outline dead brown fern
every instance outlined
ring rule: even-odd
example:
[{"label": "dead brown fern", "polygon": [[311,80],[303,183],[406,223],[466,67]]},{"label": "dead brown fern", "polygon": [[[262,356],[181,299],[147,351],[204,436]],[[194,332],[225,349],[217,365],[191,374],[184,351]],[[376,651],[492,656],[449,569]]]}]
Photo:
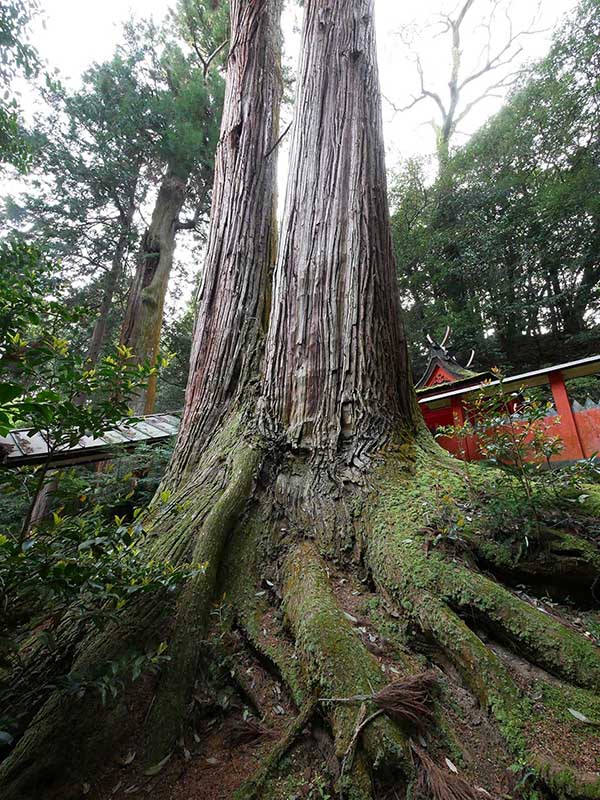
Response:
[{"label": "dead brown fern", "polygon": [[433,713],[431,707],[431,693],[438,679],[433,671],[425,672],[405,677],[392,682],[376,693],[363,695],[358,695],[342,698],[320,698],[320,702],[347,703],[358,703],[371,702],[390,718],[399,723],[407,723],[420,732],[427,728],[433,720]]},{"label": "dead brown fern", "polygon": [[276,738],[277,734],[258,721],[249,718],[244,720],[235,720],[229,727],[229,737],[230,745],[239,746],[249,743],[254,743],[263,738]]},{"label": "dead brown fern", "polygon": [[437,681],[435,674],[431,670],[422,673],[397,680],[389,684],[373,696],[373,701],[385,714],[398,723],[409,723],[418,731],[422,731],[433,722],[433,713],[431,707],[431,699],[432,691]]}]

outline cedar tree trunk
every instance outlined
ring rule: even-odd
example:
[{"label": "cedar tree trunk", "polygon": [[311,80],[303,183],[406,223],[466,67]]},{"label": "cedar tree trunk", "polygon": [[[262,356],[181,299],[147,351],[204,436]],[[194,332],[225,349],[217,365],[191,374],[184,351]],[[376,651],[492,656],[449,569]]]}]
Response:
[{"label": "cedar tree trunk", "polygon": [[367,2],[325,3],[308,3],[296,102],[289,175],[278,261],[274,279],[272,316],[266,350],[264,394],[268,411],[293,447],[321,452],[329,461],[342,457],[345,463],[363,467],[364,455],[382,445],[399,425],[414,425],[415,415],[405,339],[401,319],[390,230],[378,76],[371,5]]},{"label": "cedar tree trunk", "polygon": [[[131,349],[139,362],[148,362],[154,367],[158,353],[163,319],[164,304],[173,262],[179,218],[186,197],[187,177],[179,175],[176,170],[169,167],[161,182],[150,225],[143,236],[138,257],[136,272],[131,287],[121,331],[121,343]],[[138,414],[152,414],[156,397],[156,375],[152,374],[146,389],[140,392],[133,402],[133,410]]]},{"label": "cedar tree trunk", "polygon": [[[148,558],[204,565],[173,599],[151,595],[132,603],[109,629],[73,643],[67,632],[58,649],[74,674],[85,678],[132,647],[168,639],[170,662],[141,686],[135,682],[104,710],[87,693],[76,702],[58,688],[49,693],[0,770],[0,781],[9,800],[67,796],[64,785],[83,780],[102,798],[104,774],[116,782],[108,756],[136,751],[126,765],[128,782],[168,796],[213,797],[213,787],[241,783],[257,755],[240,764],[240,735],[262,740],[259,768],[231,795],[238,799],[330,796],[354,800],[401,797],[467,800],[515,792],[506,767],[517,764],[522,784],[547,796],[600,798],[600,774],[589,757],[600,745],[593,723],[600,717],[600,651],[569,607],[546,608],[500,583],[528,583],[563,600],[577,589],[592,606],[600,558],[589,521],[600,506],[599,492],[589,489],[576,526],[546,501],[527,551],[515,547],[501,515],[485,516],[505,484],[513,513],[525,502],[513,483],[504,484],[487,470],[466,468],[441,451],[419,423],[408,370],[390,242],[374,37],[373,0],[307,0],[287,195],[278,256],[273,276],[275,162],[280,85],[278,21],[282,3],[274,0],[233,0],[225,111],[217,155],[209,242],[181,431],[167,475],[145,518]],[[213,731],[233,745],[237,770],[224,752],[204,760]],[[229,717],[223,724],[222,684],[230,684],[255,719],[228,701]],[[214,780],[185,782],[197,763]],[[29,676],[40,675],[35,659]]]},{"label": "cedar tree trunk", "polygon": [[87,358],[92,365],[96,363],[105,343],[110,311],[112,307],[115,292],[122,274],[124,262],[129,243],[135,207],[135,201],[133,195],[127,209],[121,215],[120,231],[110,268],[105,280],[101,302],[87,354]]}]

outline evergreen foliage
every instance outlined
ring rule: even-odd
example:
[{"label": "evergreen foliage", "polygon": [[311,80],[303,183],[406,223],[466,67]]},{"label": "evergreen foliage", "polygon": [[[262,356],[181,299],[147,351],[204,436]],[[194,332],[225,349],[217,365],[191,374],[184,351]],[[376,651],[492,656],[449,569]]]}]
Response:
[{"label": "evergreen foliage", "polygon": [[39,57],[35,49],[29,42],[27,36],[30,22],[39,12],[38,0],[6,0],[0,7],[0,167],[9,164],[23,171],[28,167],[30,154],[21,124],[18,99],[14,87],[15,79],[19,77],[30,79],[37,74],[40,67]]},{"label": "evergreen foliage", "polygon": [[426,162],[406,162],[398,172],[392,189],[394,236],[412,343],[422,343],[424,330],[438,336],[449,323],[457,350],[466,358],[473,346],[482,364],[510,367],[533,367],[556,360],[557,346],[571,357],[597,351],[600,265],[600,154],[598,137],[600,50],[600,16],[596,0],[585,0],[556,34],[549,54],[532,68],[501,111],[462,148],[456,149],[446,171],[431,185]]}]

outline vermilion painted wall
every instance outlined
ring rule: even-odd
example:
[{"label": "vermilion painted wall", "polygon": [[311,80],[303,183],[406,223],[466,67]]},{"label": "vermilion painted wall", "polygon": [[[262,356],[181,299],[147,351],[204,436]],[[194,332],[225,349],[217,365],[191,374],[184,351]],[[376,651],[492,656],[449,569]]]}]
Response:
[{"label": "vermilion painted wall", "polygon": [[583,448],[585,457],[590,457],[596,453],[600,453],[600,408],[587,409],[574,413],[575,422]]},{"label": "vermilion painted wall", "polygon": [[[573,436],[573,427],[570,421],[559,416],[547,417],[539,423],[547,429],[549,436],[559,436],[563,444],[563,449],[558,455],[552,458],[552,462],[558,462],[576,460],[582,457],[582,450],[584,456],[588,457],[600,452],[600,408],[593,408],[571,413],[575,424],[576,432],[575,442]],[[462,458],[467,454],[467,460],[474,460],[483,458],[477,446],[476,437],[468,437],[472,440],[467,442],[463,439],[460,443],[456,437],[439,437],[437,441],[443,447],[456,456]],[[428,408],[426,404],[420,404],[426,424],[430,430],[435,431],[438,427],[456,424],[453,420],[453,415],[451,406],[433,410]]]}]

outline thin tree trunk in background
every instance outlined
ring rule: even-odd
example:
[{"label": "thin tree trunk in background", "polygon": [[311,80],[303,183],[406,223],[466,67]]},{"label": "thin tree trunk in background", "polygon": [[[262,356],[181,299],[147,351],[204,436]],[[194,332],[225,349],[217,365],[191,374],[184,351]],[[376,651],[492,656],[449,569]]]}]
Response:
[{"label": "thin tree trunk in background", "polygon": [[573,311],[573,307],[569,295],[571,290],[562,287],[559,265],[552,259],[547,259],[546,273],[549,277],[552,294],[550,300],[553,306],[556,311],[556,315],[560,321],[559,326],[558,335],[564,334],[575,335],[583,331],[585,327],[582,310],[578,313]]},{"label": "thin tree trunk in background", "polygon": [[49,471],[45,476],[45,482],[39,493],[33,502],[28,524],[28,529],[40,524],[49,516],[53,495],[58,486],[58,479],[55,472]]},{"label": "thin tree trunk in background", "polygon": [[113,303],[115,291],[121,276],[131,234],[135,204],[132,199],[122,220],[120,232],[113,257],[110,270],[106,278],[101,302],[86,359],[92,364],[96,363],[105,343],[109,316]]},{"label": "thin tree trunk in background", "polygon": [[415,415],[390,230],[372,0],[307,3],[286,200],[278,261],[274,281],[272,314],[265,356],[265,423],[284,430],[292,446],[322,452],[327,459],[341,452],[346,463],[362,464],[362,453],[379,447],[399,422],[414,423]]},{"label": "thin tree trunk in background", "polygon": [[[130,291],[121,331],[121,343],[131,349],[139,362],[148,361],[154,366],[159,349],[164,310],[164,304],[175,252],[177,226],[180,213],[186,198],[187,179],[169,168],[162,180],[149,227],[145,233],[141,243],[136,272]],[[147,388],[139,393],[132,403],[133,409],[138,414],[152,413],[156,397],[156,375],[151,375]]]},{"label": "thin tree trunk in background", "polygon": [[257,372],[260,358],[272,261],[273,239],[276,235],[273,213],[277,156],[273,148],[278,136],[279,108],[282,90],[280,67],[281,34],[279,28],[281,0],[235,0],[231,5],[231,40],[221,133],[216,152],[210,229],[192,347],[185,407],[176,449],[167,480],[173,480],[193,464],[212,432]]}]

